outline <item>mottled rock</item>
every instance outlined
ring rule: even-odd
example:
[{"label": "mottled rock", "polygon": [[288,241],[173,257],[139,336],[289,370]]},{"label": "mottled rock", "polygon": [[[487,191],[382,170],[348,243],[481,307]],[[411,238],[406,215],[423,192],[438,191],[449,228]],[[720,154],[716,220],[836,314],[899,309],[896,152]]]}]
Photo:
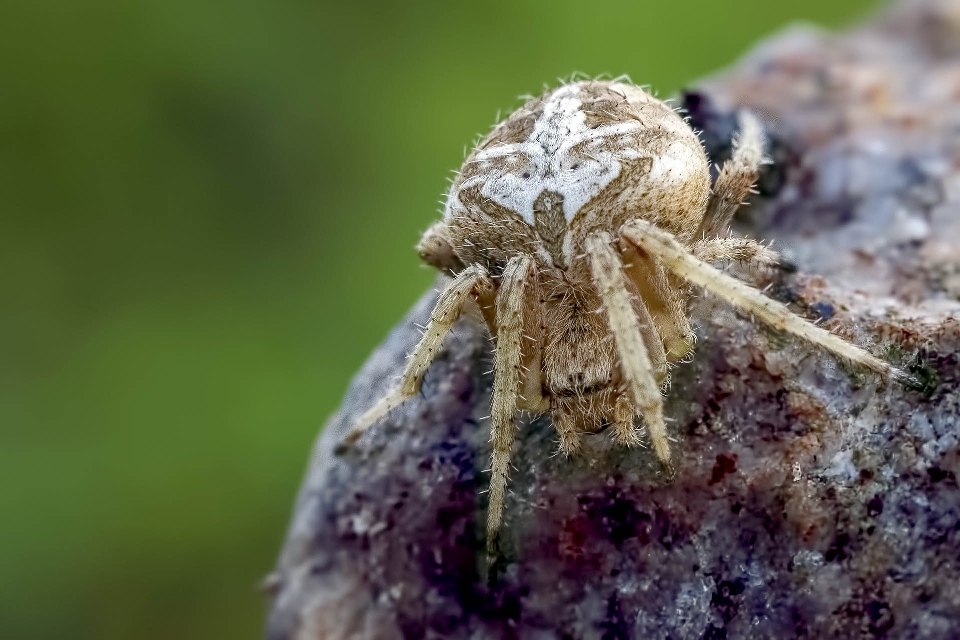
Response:
[{"label": "mottled rock", "polygon": [[924,385],[917,391],[890,384],[755,324],[715,300],[703,298],[693,305],[700,339],[694,361],[676,369],[666,408],[678,472],[666,479],[651,450],[618,448],[606,432],[586,437],[583,455],[568,460],[554,454],[558,446],[548,418],[520,418],[505,516],[504,559],[488,582],[482,579],[491,356],[486,330],[475,318],[465,317],[426,376],[423,391],[339,456],[333,448],[351,423],[398,375],[435,298],[423,298],[366,364],[316,446],[277,568],[269,580],[273,601],[266,635],[277,640],[332,638],[951,638],[960,610],[960,248],[960,1],[916,0],[898,3],[876,20],[842,35],[797,27],[768,39],[733,68],[689,90],[685,102],[713,158],[725,154],[737,107],[750,107],[769,129],[774,159],[760,183],[762,195],[738,220],[740,231],[773,240],[797,270],[768,275],[769,293],[806,315],[910,370]]}]

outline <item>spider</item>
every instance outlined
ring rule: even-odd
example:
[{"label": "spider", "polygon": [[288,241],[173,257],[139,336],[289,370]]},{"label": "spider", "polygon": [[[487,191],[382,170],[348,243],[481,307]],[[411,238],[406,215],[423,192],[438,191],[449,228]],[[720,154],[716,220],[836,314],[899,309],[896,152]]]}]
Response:
[{"label": "spider", "polygon": [[486,532],[488,554],[496,555],[517,411],[550,412],[563,454],[578,452],[581,432],[595,432],[608,423],[617,442],[631,447],[642,442],[635,418],[641,416],[659,460],[673,473],[660,389],[667,383],[671,365],[690,356],[695,339],[687,311],[693,284],[767,324],[884,376],[907,379],[900,370],[804,319],[747,284],[710,265],[736,259],[756,268],[777,263],[778,257],[766,244],[730,234],[732,216],[751,191],[764,158],[762,126],[750,113],[742,113],[734,151],[711,186],[708,158],[694,130],[667,104],[626,81],[589,80],[564,84],[531,100],[499,124],[476,146],[451,184],[442,220],[427,230],[418,247],[422,259],[453,278],[440,296],[399,383],[360,417],[343,441],[349,445],[393,408],[418,392],[423,376],[468,301],[477,303],[495,341],[494,380],[491,405],[492,459]]}]

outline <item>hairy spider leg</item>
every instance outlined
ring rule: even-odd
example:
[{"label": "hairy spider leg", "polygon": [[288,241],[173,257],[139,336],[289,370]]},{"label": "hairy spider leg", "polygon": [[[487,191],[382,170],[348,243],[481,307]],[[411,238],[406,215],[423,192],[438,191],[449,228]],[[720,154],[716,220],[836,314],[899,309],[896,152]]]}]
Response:
[{"label": "hairy spider leg", "polygon": [[391,390],[361,416],[343,439],[343,446],[352,443],[366,430],[407,399],[417,394],[427,367],[431,364],[454,323],[459,317],[467,301],[473,297],[480,299],[489,298],[494,290],[494,285],[486,270],[481,265],[471,265],[455,277],[439,296],[423,336],[409,357],[409,361],[399,384]]},{"label": "hairy spider leg", "polygon": [[671,234],[640,218],[623,225],[622,236],[642,250],[653,256],[674,274],[696,285],[726,301],[737,308],[754,316],[775,329],[788,332],[808,342],[822,347],[843,359],[865,367],[875,372],[912,384],[912,378],[906,373],[879,359],[862,349],[794,314],[784,305],[765,296],[759,291],[740,281],[697,259]]},{"label": "hairy spider leg", "polygon": [[[587,237],[585,244],[589,256],[594,280],[607,312],[608,322],[621,358],[621,368],[633,401],[643,417],[658,457],[664,465],[670,468],[670,451],[663,414],[663,405],[651,360],[645,343],[638,318],[627,290],[619,256],[612,246],[609,234],[601,231]],[[642,306],[642,301],[637,301],[637,307]]]},{"label": "hairy spider leg", "polygon": [[699,238],[725,237],[729,234],[732,217],[741,204],[746,200],[753,189],[759,173],[759,167],[764,161],[763,150],[764,138],[761,124],[754,115],[747,111],[742,111],[739,118],[740,130],[739,135],[734,142],[734,151],[732,157],[723,166],[714,184],[706,212],[694,237]]},{"label": "hairy spider leg", "polygon": [[554,402],[551,413],[554,426],[559,438],[559,450],[563,455],[568,456],[578,453],[581,447],[581,438],[577,426],[577,418],[572,403],[560,399]]},{"label": "hairy spider leg", "polygon": [[533,260],[527,256],[515,256],[509,260],[503,273],[495,301],[496,339],[494,384],[491,406],[491,419],[492,460],[487,521],[487,552],[492,557],[497,556],[502,519],[504,495],[509,473],[511,451],[515,435],[514,416],[516,414],[522,374],[522,354],[525,305],[525,287],[534,272]]},{"label": "hairy spider leg", "polygon": [[635,414],[633,406],[626,395],[621,395],[616,398],[611,418],[614,428],[614,437],[617,442],[626,446],[635,446],[641,444],[640,431],[635,426]]},{"label": "hairy spider leg", "polygon": [[719,261],[726,262],[733,261],[750,263],[752,267],[759,269],[769,268],[778,265],[780,260],[779,254],[768,246],[751,238],[730,236],[731,237],[717,237],[700,240],[693,244],[690,248],[691,253],[699,260],[710,263]]},{"label": "hairy spider leg", "polygon": [[641,255],[631,243],[619,243],[620,263],[628,293],[631,299],[639,302],[633,307],[638,316],[640,327],[657,382],[661,383],[668,378],[669,363],[681,358],[692,349],[692,332],[685,311],[683,298],[675,285],[671,284],[664,267],[648,256]]}]

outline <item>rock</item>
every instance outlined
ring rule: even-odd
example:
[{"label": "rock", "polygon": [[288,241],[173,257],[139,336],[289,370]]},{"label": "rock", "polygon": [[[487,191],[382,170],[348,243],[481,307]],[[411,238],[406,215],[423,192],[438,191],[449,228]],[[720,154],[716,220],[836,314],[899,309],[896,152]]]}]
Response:
[{"label": "rock", "polygon": [[581,456],[562,459],[549,418],[521,417],[505,514],[503,558],[484,581],[484,529],[491,357],[487,333],[477,318],[464,317],[427,375],[421,392],[339,456],[333,450],[351,423],[398,376],[435,299],[426,295],[366,363],[317,443],[276,570],[268,581],[273,600],[266,635],[273,640],[372,638],[739,638],[831,637],[954,638],[960,613],[960,282],[960,17],[958,0],[901,1],[875,20],[840,36],[800,27],[772,37],[731,69],[689,90],[685,102],[713,158],[723,157],[736,109],[749,106],[766,123],[776,160],[761,180],[762,197],[738,217],[739,231],[775,241],[797,270],[768,276],[772,296],[914,373],[924,388],[909,390],[836,362],[832,357],[752,323],[715,299],[697,299],[693,309],[700,339],[694,361],[676,368],[666,405],[677,469],[675,479],[665,478],[651,450],[617,448],[607,432],[588,436]]}]

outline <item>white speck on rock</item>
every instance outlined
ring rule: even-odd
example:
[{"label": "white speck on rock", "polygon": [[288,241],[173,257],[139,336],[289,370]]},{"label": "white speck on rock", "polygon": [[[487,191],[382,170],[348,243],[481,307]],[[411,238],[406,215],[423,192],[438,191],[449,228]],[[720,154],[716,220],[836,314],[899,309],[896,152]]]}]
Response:
[{"label": "white speck on rock", "polygon": [[929,441],[935,439],[935,433],[932,425],[926,414],[917,412],[912,415],[908,424],[908,430],[914,435],[925,441]]},{"label": "white speck on rock", "polygon": [[901,206],[894,213],[893,225],[891,229],[890,236],[891,240],[902,243],[923,240],[927,238],[930,231],[930,227],[926,220],[920,216],[911,213]]},{"label": "white speck on rock", "polygon": [[841,481],[854,481],[858,476],[858,470],[852,462],[853,450],[844,450],[837,453],[831,460],[830,466],[822,473],[826,476]]}]

